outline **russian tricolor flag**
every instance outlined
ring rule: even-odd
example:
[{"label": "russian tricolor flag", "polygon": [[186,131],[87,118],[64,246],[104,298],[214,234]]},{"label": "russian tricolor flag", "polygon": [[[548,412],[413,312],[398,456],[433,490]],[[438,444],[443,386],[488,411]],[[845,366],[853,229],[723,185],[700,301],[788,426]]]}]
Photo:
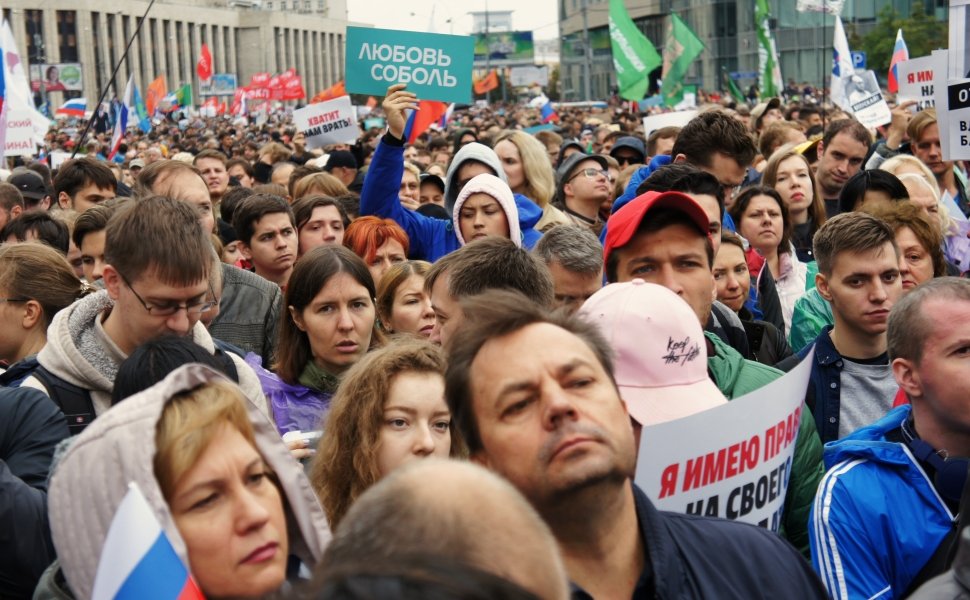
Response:
[{"label": "russian tricolor flag", "polygon": [[163,600],[204,600],[203,596],[187,568],[176,553],[143,494],[135,483],[130,483],[128,491],[117,510],[108,531],[99,562],[91,600],[130,600],[140,599]]},{"label": "russian tricolor flag", "polygon": [[546,100],[548,101],[542,105],[541,110],[542,123],[557,122],[560,120],[557,114],[553,109],[551,101]]},{"label": "russian tricolor flag", "polygon": [[901,27],[897,32],[893,54],[891,60],[888,76],[888,91],[892,93],[898,92],[898,64],[909,59],[908,49],[903,38]]},{"label": "russian tricolor flag", "polygon": [[60,116],[74,117],[83,118],[86,113],[86,98],[75,98],[69,100],[56,110],[55,115]]}]

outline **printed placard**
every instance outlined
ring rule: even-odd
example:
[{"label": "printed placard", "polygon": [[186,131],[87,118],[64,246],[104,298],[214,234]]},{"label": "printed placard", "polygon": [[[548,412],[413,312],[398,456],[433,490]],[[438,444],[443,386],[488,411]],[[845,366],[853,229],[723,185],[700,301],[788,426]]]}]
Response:
[{"label": "printed placard", "polygon": [[37,150],[34,140],[32,119],[29,112],[20,110],[10,110],[7,117],[6,130],[3,152],[3,156],[33,156]]},{"label": "printed placard", "polygon": [[642,431],[635,482],[652,499],[657,509],[743,521],[778,531],[789,481],[795,445],[801,419],[813,417],[802,413],[814,352],[809,352],[808,357],[789,373],[753,392],[722,405],[684,418],[646,427]]},{"label": "printed placard", "polygon": [[337,143],[354,143],[361,133],[358,126],[355,111],[349,96],[342,96],[329,101],[311,104],[301,109],[293,111],[293,121],[297,128],[305,135],[307,148],[314,149]]},{"label": "printed placard", "polygon": [[913,58],[898,64],[898,76],[899,87],[897,98],[899,104],[909,101],[915,101],[914,112],[935,106],[935,79],[946,71],[946,63],[939,60],[939,57],[927,56],[923,57]]},{"label": "printed placard", "polygon": [[435,100],[468,104],[472,97],[472,74],[474,43],[473,37],[357,27],[347,27],[346,50],[346,89],[351,93],[384,95],[388,86],[402,82],[422,100]]},{"label": "printed placard", "polygon": [[853,113],[858,121],[867,127],[876,127],[890,122],[892,118],[891,112],[882,94],[874,72],[870,70],[858,71],[844,80],[843,87],[845,95],[845,106]]}]

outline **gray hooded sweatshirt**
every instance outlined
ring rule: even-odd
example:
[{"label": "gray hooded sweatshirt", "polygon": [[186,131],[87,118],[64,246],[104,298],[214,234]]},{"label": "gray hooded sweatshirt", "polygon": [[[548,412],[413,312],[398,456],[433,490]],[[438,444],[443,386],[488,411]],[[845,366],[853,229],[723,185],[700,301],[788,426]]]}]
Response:
[{"label": "gray hooded sweatshirt", "polygon": [[[70,383],[90,392],[96,415],[102,415],[110,406],[111,394],[119,366],[126,357],[122,351],[108,339],[107,334],[99,327],[100,316],[114,305],[106,290],[81,298],[56,314],[48,330],[48,342],[38,355],[38,362],[54,375]],[[247,396],[251,398],[265,415],[270,415],[258,378],[242,358],[229,353],[239,376],[239,384]],[[212,339],[202,323],[198,321],[191,333],[193,341],[211,353],[216,352]],[[38,379],[32,376],[23,381],[22,386],[35,388],[49,395],[48,391]]]},{"label": "gray hooded sweatshirt", "polygon": [[[52,536],[62,571],[76,598],[86,600],[91,597],[104,542],[116,510],[127,492],[130,481],[137,483],[178,555],[186,566],[190,565],[186,545],[177,528],[154,474],[156,426],[168,401],[175,395],[214,380],[225,380],[224,376],[202,365],[186,365],[174,371],[156,385],[127,399],[99,417],[76,438],[57,465],[51,478],[48,503]],[[247,408],[255,433],[256,449],[278,477],[287,517],[289,553],[297,556],[311,569],[319,562],[332,536],[325,514],[301,465],[294,460],[272,424],[263,415],[251,398],[247,396]]]},{"label": "gray hooded sweatshirt", "polygon": [[445,183],[445,207],[449,214],[453,214],[455,204],[461,189],[457,177],[458,172],[463,164],[470,160],[482,163],[492,169],[494,175],[498,176],[503,182],[508,183],[507,177],[499,159],[493,150],[482,144],[476,142],[467,144],[456,153],[446,174]]}]

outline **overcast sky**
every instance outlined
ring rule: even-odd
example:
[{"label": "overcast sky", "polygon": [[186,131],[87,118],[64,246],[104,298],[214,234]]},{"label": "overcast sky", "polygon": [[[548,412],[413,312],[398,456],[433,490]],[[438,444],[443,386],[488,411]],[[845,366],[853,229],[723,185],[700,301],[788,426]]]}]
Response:
[{"label": "overcast sky", "polygon": [[442,33],[467,34],[471,32],[472,20],[469,11],[486,11],[486,4],[489,11],[514,11],[512,15],[513,28],[517,30],[530,30],[534,32],[534,39],[553,39],[558,37],[557,1],[553,0],[469,0],[462,2],[431,0],[348,0],[349,19],[356,22],[367,23],[382,28],[427,31],[433,15],[435,32]]}]

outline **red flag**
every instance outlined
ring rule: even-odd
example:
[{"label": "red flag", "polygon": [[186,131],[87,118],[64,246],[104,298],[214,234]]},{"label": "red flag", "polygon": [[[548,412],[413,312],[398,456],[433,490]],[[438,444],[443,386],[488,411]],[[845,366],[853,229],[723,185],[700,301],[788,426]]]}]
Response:
[{"label": "red flag", "polygon": [[310,103],[314,103],[326,101],[341,96],[347,95],[345,85],[343,79],[329,88],[318,93],[311,99]]},{"label": "red flag", "polygon": [[257,88],[263,88],[268,87],[269,82],[271,78],[270,73],[264,73],[255,73],[251,78],[250,87]]},{"label": "red flag", "polygon": [[270,91],[270,100],[282,100],[284,95],[283,82],[279,75],[273,75],[268,82],[268,87]]},{"label": "red flag", "polygon": [[203,43],[201,47],[200,56],[197,65],[197,73],[200,79],[206,81],[210,79],[213,73],[212,64],[212,57],[207,44]]},{"label": "red flag", "polygon": [[447,106],[444,102],[432,101],[419,101],[418,110],[412,112],[405,127],[404,135],[408,143],[412,143],[433,124],[437,122],[447,112]]},{"label": "red flag", "polygon": [[293,75],[286,79],[283,85],[283,100],[296,100],[306,98],[306,94],[302,82],[302,78],[298,75]]}]

